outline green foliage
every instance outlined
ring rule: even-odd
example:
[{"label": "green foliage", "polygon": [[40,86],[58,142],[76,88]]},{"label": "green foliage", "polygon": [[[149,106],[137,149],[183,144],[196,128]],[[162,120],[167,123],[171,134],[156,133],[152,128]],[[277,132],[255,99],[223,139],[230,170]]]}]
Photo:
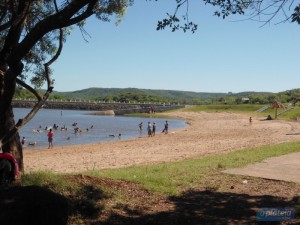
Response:
[{"label": "green foliage", "polygon": [[[14,95],[14,99],[20,99],[24,100],[25,99],[35,99],[35,97],[32,93],[25,89],[20,87],[17,87]],[[49,97],[49,100],[63,100],[65,99],[62,95],[57,92],[53,92],[55,93],[53,94]],[[38,93],[42,91],[40,90],[36,90]]]},{"label": "green foliage", "polygon": [[22,87],[17,87],[14,95],[14,98],[28,99],[32,99],[36,97],[30,92],[25,89],[21,88]]},{"label": "green foliage", "polygon": [[300,3],[299,5],[295,7],[294,12],[291,17],[292,17],[292,22],[298,22],[296,23],[300,24]]},{"label": "green foliage", "polygon": [[[229,93],[216,93],[194,92],[186,91],[164,90],[139,89],[135,88],[127,88],[123,89],[119,88],[89,88],[72,92],[55,92],[50,96],[50,100],[67,100],[76,99],[96,101],[115,102],[132,102],[149,103],[147,102],[156,103],[174,103],[198,105],[238,105],[240,104],[245,105],[245,103],[257,105],[262,104],[271,104],[276,100],[282,103],[289,103],[296,104],[300,99],[300,89],[295,89],[277,93],[263,92],[251,92]],[[15,94],[15,98],[34,98],[34,96],[24,89],[18,87]],[[244,98],[250,99],[245,101]],[[217,106],[222,108],[224,106]]]},{"label": "green foliage", "polygon": [[92,97],[103,100],[109,100],[107,99],[113,100],[114,97],[118,99],[121,95],[125,95],[129,96],[129,92],[132,96],[137,95],[141,98],[140,96],[148,96],[155,99],[160,100],[160,99],[172,101],[184,101],[189,102],[196,99],[198,101],[202,99],[208,99],[216,97],[221,97],[227,94],[222,93],[203,93],[183,91],[165,90],[153,90],[147,89],[127,88],[123,89],[119,88],[89,88],[81,90],[72,92],[61,92],[60,94],[68,98],[78,98],[89,99]]},{"label": "green foliage", "polygon": [[[264,0],[260,1],[248,0],[250,1],[238,0],[204,0],[205,4],[209,4],[219,8],[215,13],[215,15],[224,19],[231,15],[239,14],[243,15],[247,12],[249,20],[256,20],[267,24],[275,18],[279,18],[279,23],[286,21],[296,22],[300,25],[300,6],[297,2],[293,1],[286,1],[282,0],[269,2]],[[279,12],[283,12],[284,18],[281,17]],[[182,0],[178,0],[181,4]],[[293,14],[291,11],[294,9]]]}]

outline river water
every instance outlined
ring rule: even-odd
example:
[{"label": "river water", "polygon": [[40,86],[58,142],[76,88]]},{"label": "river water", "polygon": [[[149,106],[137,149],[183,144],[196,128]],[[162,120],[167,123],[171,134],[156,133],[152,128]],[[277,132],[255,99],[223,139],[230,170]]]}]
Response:
[{"label": "river water", "polygon": [[[41,109],[34,118],[19,131],[20,137],[25,137],[26,141],[26,148],[31,149],[44,148],[48,147],[47,134],[47,129],[52,128],[55,123],[58,127],[58,129],[54,131],[54,146],[61,146],[82,144],[104,142],[135,138],[143,136],[147,136],[147,122],[156,123],[156,131],[161,132],[164,126],[165,121],[168,120],[170,131],[178,128],[182,128],[186,126],[186,121],[174,119],[155,118],[155,116],[147,118],[143,117],[113,116],[90,115],[91,111],[75,110],[65,110]],[[19,108],[14,108],[15,121],[27,115],[30,109]],[[72,125],[77,122],[77,127],[83,132],[75,133],[74,130],[75,126]],[[138,125],[143,121],[143,129],[141,133]],[[61,130],[62,127],[66,127],[66,130]],[[36,143],[35,145],[29,145],[29,143]]]}]

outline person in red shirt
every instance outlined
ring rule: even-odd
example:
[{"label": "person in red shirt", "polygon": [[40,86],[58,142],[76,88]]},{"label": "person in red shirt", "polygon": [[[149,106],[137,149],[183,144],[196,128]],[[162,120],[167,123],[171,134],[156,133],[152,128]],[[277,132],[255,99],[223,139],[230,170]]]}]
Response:
[{"label": "person in red shirt", "polygon": [[50,129],[47,135],[48,136],[48,140],[49,146],[48,145],[49,150],[51,148],[53,148],[53,140],[54,134],[52,130],[53,129]]}]

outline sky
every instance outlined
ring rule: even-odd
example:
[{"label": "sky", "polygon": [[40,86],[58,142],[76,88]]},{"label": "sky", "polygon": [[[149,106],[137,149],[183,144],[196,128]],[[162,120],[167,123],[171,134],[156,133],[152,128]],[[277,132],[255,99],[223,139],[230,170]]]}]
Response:
[{"label": "sky", "polygon": [[205,6],[197,0],[191,0],[189,11],[190,19],[199,25],[196,33],[171,32],[170,30],[156,31],[157,21],[166,18],[166,12],[173,12],[175,8],[175,0],[166,0],[154,1],[136,0],[134,5],[128,8],[126,15],[117,27],[113,21],[106,23],[93,19],[88,20],[85,29],[89,35],[84,38],[88,40],[87,43],[79,31],[75,29],[65,44],[61,56],[52,66],[54,73],[52,78],[55,79],[54,91],[75,91],[93,87],[106,88],[131,88],[172,90],[219,93],[252,91],[277,92],[300,88],[299,58],[300,48],[300,26],[294,23],[279,23],[280,17],[265,25],[256,21],[248,20],[244,17],[234,16],[224,20],[213,15],[216,8]]}]

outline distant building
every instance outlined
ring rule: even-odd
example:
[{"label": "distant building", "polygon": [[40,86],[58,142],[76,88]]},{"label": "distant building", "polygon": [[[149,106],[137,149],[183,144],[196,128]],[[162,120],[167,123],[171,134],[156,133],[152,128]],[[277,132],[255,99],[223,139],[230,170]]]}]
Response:
[{"label": "distant building", "polygon": [[248,103],[250,99],[245,97],[243,98],[242,99],[243,104],[244,103]]}]

